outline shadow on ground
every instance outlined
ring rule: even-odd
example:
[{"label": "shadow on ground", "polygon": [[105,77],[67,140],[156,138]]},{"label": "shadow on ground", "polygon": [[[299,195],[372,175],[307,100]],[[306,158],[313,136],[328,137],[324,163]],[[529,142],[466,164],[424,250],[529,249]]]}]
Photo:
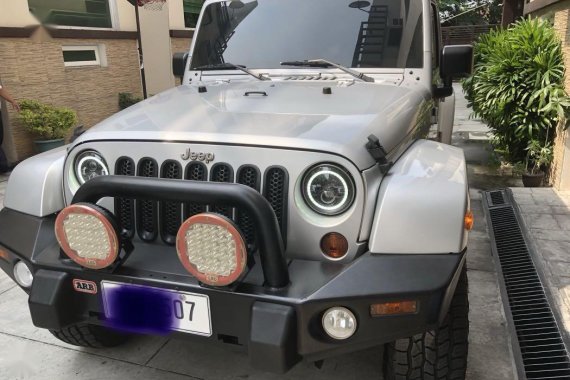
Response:
[{"label": "shadow on ground", "polygon": [[470,188],[482,190],[488,190],[500,188],[515,187],[522,187],[522,182],[520,177],[503,175],[499,175],[497,169],[497,165],[492,159],[493,148],[488,140],[470,140],[468,135],[462,132],[453,133],[453,139],[452,144],[457,147],[461,148],[464,152],[467,164],[468,179]]}]

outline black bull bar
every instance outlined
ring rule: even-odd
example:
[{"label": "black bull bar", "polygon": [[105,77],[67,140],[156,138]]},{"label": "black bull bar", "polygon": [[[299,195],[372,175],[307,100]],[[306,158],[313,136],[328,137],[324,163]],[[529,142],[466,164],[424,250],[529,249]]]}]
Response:
[{"label": "black bull bar", "polygon": [[145,200],[200,203],[204,205],[211,204],[234,207],[244,210],[251,216],[255,228],[259,250],[260,258],[266,286],[273,288],[283,288],[289,284],[289,275],[284,253],[284,245],[279,226],[276,216],[269,202],[255,190],[241,184],[174,180],[168,179],[146,178],[110,175],[93,178],[81,186],[73,198],[72,203],[86,202],[95,203],[105,197],[118,197]]}]

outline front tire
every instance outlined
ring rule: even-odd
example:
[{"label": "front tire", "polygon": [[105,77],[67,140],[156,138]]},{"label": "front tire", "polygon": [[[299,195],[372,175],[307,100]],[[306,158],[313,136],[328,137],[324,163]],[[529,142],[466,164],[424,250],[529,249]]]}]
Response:
[{"label": "front tire", "polygon": [[123,344],[128,340],[128,336],[114,331],[106,327],[88,324],[80,324],[57,330],[50,330],[51,333],[58,339],[66,343],[77,346],[93,348],[108,348],[117,346]]},{"label": "front tire", "polygon": [[468,282],[466,270],[464,265],[449,310],[442,324],[435,330],[415,335],[409,338],[397,340],[386,345],[384,367],[386,380],[464,380],[466,375],[468,347],[468,336],[469,328],[468,313],[469,309],[468,296]]}]

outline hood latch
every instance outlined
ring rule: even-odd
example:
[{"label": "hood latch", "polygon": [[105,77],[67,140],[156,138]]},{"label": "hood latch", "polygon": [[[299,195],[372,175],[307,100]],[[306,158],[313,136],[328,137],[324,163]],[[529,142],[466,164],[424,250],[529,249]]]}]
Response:
[{"label": "hood latch", "polygon": [[373,134],[368,136],[368,141],[365,146],[367,150],[370,154],[377,162],[382,173],[384,174],[388,171],[392,164],[392,163],[387,160],[387,154],[384,148],[381,144],[377,136]]}]

